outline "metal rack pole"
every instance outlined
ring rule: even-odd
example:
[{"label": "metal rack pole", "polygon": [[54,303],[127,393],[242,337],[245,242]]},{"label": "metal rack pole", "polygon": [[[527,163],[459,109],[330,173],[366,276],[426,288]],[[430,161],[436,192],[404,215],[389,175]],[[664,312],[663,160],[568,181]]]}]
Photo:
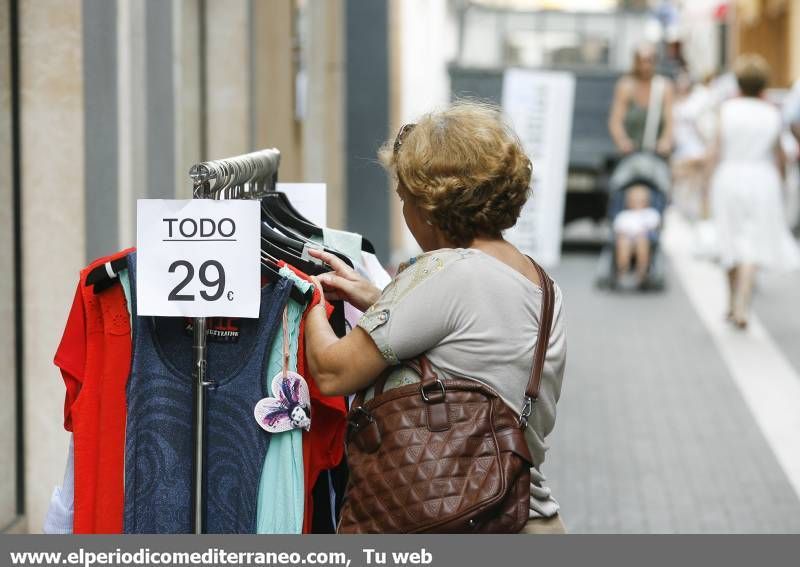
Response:
[{"label": "metal rack pole", "polygon": [[[196,316],[193,320],[193,425],[193,439],[194,443],[193,464],[192,525],[194,534],[204,534],[206,525],[205,518],[206,458],[205,444],[206,432],[206,388],[210,383],[206,378],[207,362],[207,323],[205,318]],[[209,198],[208,189],[208,170],[198,166],[193,166],[189,173],[194,183],[193,197],[198,198]]]},{"label": "metal rack pole", "polygon": [[206,410],[206,387],[210,384],[206,379],[207,356],[206,347],[207,338],[205,317],[193,318],[193,384],[194,410],[194,444],[193,467],[194,486],[193,501],[193,527],[195,535],[205,533],[205,512],[204,499],[206,483],[205,475],[206,467],[205,439],[206,429],[205,418]]}]

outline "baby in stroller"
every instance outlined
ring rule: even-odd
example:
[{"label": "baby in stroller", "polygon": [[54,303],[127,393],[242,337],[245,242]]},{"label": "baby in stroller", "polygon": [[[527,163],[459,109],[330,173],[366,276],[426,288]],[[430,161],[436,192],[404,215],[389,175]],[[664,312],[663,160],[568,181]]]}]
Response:
[{"label": "baby in stroller", "polygon": [[625,193],[625,208],[616,215],[612,226],[615,238],[616,266],[616,283],[630,287],[629,278],[633,262],[635,269],[635,283],[639,288],[646,287],[651,258],[651,242],[655,237],[655,232],[661,222],[661,213],[651,206],[650,189],[641,182],[628,187]]},{"label": "baby in stroller", "polygon": [[664,213],[668,200],[667,194],[671,183],[669,168],[665,160],[654,154],[646,152],[640,152],[625,157],[617,166],[609,181],[608,219],[611,229],[611,237],[601,253],[597,283],[598,287],[616,289],[620,287],[644,290],[662,290],[665,283],[662,253],[659,243]]}]

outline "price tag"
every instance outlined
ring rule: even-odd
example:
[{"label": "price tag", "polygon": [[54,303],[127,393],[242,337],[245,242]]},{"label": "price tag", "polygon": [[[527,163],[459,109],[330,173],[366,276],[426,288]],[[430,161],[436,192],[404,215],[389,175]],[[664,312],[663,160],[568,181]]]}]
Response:
[{"label": "price tag", "polygon": [[139,315],[201,317],[217,316],[253,318],[259,317],[260,297],[260,209],[258,201],[218,200],[172,200],[142,199],[137,202],[137,275],[136,282],[137,306]]}]

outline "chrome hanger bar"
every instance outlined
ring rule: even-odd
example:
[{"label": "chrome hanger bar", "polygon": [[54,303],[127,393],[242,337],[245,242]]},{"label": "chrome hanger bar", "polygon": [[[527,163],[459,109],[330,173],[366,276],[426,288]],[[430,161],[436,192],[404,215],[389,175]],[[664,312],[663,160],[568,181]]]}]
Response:
[{"label": "chrome hanger bar", "polygon": [[219,160],[212,160],[194,165],[190,170],[189,174],[193,182],[195,198],[235,198],[258,199],[268,192],[274,191],[280,160],[280,152],[276,149],[272,148]]}]

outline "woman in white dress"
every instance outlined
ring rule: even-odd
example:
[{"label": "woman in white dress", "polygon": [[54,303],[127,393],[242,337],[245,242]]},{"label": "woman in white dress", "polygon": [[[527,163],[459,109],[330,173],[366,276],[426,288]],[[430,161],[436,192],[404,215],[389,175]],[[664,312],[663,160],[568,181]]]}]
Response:
[{"label": "woman in white dress", "polygon": [[727,269],[730,293],[728,319],[739,328],[746,328],[756,270],[761,268],[789,270],[800,266],[800,251],[787,226],[784,213],[781,171],[783,157],[779,144],[782,125],[779,110],[760,98],[767,84],[769,69],[763,58],[754,55],[740,57],[735,69],[741,95],[725,102],[720,106],[719,133],[717,152],[719,161],[712,180],[712,212],[718,233],[721,263]]}]

